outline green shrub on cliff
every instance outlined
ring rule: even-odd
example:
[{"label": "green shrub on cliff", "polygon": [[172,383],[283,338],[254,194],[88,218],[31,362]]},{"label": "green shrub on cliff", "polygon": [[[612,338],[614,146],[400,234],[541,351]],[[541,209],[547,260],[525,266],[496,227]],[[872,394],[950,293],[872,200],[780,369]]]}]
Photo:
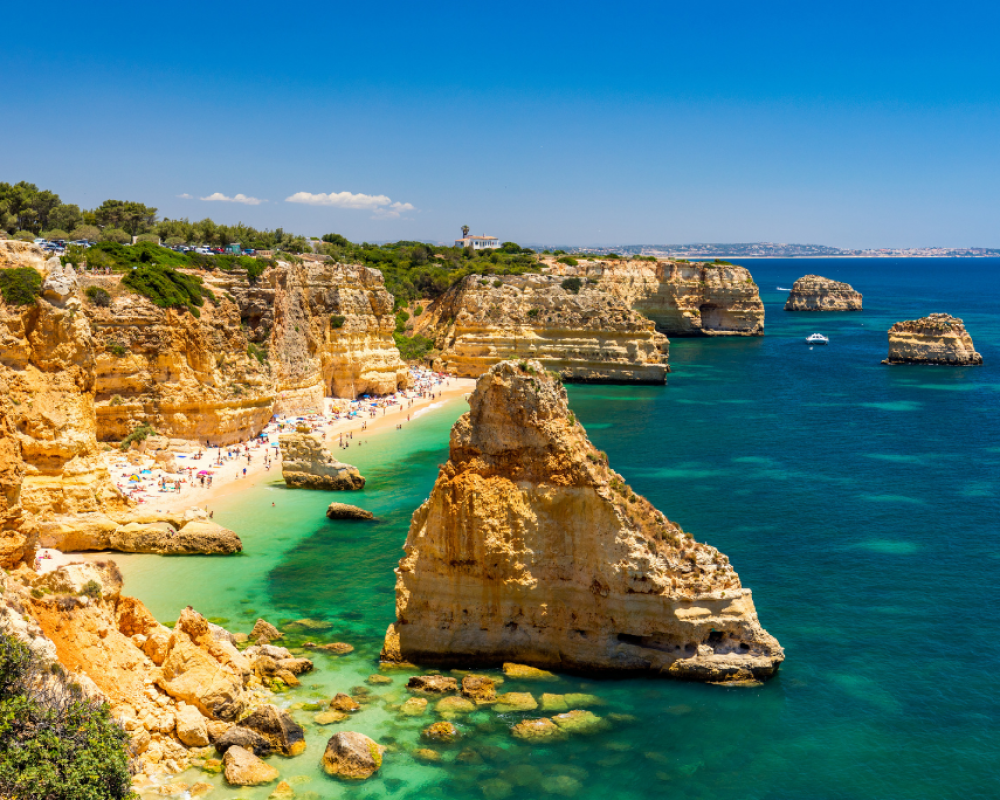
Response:
[{"label": "green shrub on cliff", "polygon": [[418,335],[409,337],[404,334],[396,332],[393,335],[395,343],[400,352],[401,357],[406,361],[421,360],[427,356],[434,348],[434,341],[426,337]]},{"label": "green shrub on cliff", "polygon": [[86,296],[93,305],[101,307],[109,307],[111,304],[111,296],[108,291],[98,286],[88,286],[85,291]]},{"label": "green shrub on cliff", "polygon": [[122,285],[146,297],[156,305],[162,308],[186,308],[196,317],[200,316],[199,307],[203,305],[205,297],[215,302],[215,295],[204,286],[202,280],[197,276],[181,273],[170,267],[155,265],[146,265],[135,268],[122,279]]},{"label": "green shrub on cliff", "polygon": [[133,430],[122,442],[120,446],[120,451],[126,451],[133,442],[141,442],[151,435],[156,435],[156,431],[149,424],[142,424]]},{"label": "green shrub on cliff", "polygon": [[575,294],[579,293],[583,285],[582,280],[578,277],[570,277],[562,281],[560,285],[565,290]]},{"label": "green shrub on cliff", "polygon": [[108,705],[83,698],[78,686],[64,684],[51,669],[47,676],[43,667],[33,660],[27,647],[14,638],[0,633],[0,797],[15,800],[42,798],[46,800],[123,800],[137,797],[131,790],[128,749],[129,737],[123,728],[113,720]]},{"label": "green shrub on cliff", "polygon": [[30,305],[35,303],[40,292],[42,284],[42,277],[36,270],[30,267],[6,269],[0,270],[0,293],[7,305]]}]

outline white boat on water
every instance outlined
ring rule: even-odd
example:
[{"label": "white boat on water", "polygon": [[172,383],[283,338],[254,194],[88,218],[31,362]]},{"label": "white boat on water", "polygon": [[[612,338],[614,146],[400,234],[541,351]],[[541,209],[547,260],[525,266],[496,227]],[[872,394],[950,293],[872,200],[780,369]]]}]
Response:
[{"label": "white boat on water", "polygon": [[805,339],[806,343],[813,345],[827,345],[829,342],[829,338],[819,333],[814,333]]},{"label": "white boat on water", "polygon": [[779,291],[793,291],[789,288],[783,287],[778,286],[777,289]]}]

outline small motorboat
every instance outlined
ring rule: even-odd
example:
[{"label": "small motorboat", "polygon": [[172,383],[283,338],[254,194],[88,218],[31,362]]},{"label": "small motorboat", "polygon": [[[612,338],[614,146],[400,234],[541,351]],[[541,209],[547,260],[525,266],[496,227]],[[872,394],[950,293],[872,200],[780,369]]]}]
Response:
[{"label": "small motorboat", "polygon": [[778,286],[777,289],[779,291],[792,291],[792,289]]},{"label": "small motorboat", "polygon": [[813,345],[827,345],[829,342],[829,338],[819,333],[813,333],[805,339],[806,343]]}]

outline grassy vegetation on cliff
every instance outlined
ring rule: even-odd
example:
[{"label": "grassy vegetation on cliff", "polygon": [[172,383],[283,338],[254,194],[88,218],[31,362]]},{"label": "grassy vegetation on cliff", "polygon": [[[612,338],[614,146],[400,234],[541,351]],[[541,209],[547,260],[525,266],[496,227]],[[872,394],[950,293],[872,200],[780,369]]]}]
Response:
[{"label": "grassy vegetation on cliff", "polygon": [[415,241],[402,241],[383,245],[355,244],[336,234],[327,234],[319,247],[320,251],[344,263],[360,263],[378,270],[383,274],[387,290],[395,296],[397,309],[419,298],[437,298],[451,286],[471,274],[494,275],[509,275],[540,271],[542,265],[532,251],[511,242],[496,250],[482,251],[452,247],[437,246]]},{"label": "grassy vegetation on cliff", "polygon": [[178,271],[170,267],[157,265],[144,265],[129,272],[122,280],[123,285],[144,296],[160,308],[186,308],[196,317],[200,316],[199,307],[203,305],[206,297],[215,303],[215,295],[204,286],[201,278]]},{"label": "grassy vegetation on cliff", "polygon": [[0,293],[7,304],[12,305],[30,305],[35,303],[42,286],[42,277],[36,270],[30,267],[17,268],[0,270]]},{"label": "grassy vegetation on cliff", "polygon": [[116,800],[136,797],[131,790],[128,751],[129,735],[112,719],[108,705],[85,699],[77,686],[69,686],[45,673],[24,644],[4,634],[0,634],[0,798],[44,798],[48,800]]},{"label": "grassy vegetation on cliff", "polygon": [[135,268],[150,265],[155,265],[179,269],[183,268],[227,271],[246,270],[249,282],[253,285],[267,268],[274,265],[275,261],[248,256],[224,255],[208,255],[191,252],[178,252],[147,241],[128,246],[114,242],[104,241],[85,249],[71,245],[61,260],[63,264],[70,263],[76,265],[86,262],[88,269],[93,270],[109,269],[114,272],[128,272]]}]

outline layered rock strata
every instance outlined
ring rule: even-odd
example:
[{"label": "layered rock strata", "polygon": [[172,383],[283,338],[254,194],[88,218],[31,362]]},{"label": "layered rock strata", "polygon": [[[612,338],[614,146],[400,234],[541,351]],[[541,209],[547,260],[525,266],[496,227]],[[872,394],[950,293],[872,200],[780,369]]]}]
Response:
[{"label": "layered rock strata", "polygon": [[267,347],[274,370],[276,413],[294,413],[310,409],[321,410],[323,396],[355,398],[361,394],[388,394],[410,385],[410,375],[391,337],[395,327],[393,296],[386,291],[381,272],[363,266],[324,262],[283,263],[265,273],[255,287],[247,284],[232,285],[229,290],[240,306],[242,321],[253,339]]},{"label": "layered rock strata", "polygon": [[515,362],[502,362],[480,378],[469,408],[452,429],[449,460],[441,469],[430,498],[415,512],[397,572],[397,621],[387,630],[383,659],[456,665],[494,665],[513,660],[530,665],[587,671],[648,671],[676,678],[701,681],[762,680],[773,675],[785,656],[777,641],[760,626],[751,596],[723,553],[694,539],[633,491],[609,466],[568,411],[565,389],[532,361],[524,371]]},{"label": "layered rock strata", "polygon": [[430,307],[427,325],[441,354],[435,366],[463,377],[478,377],[501,360],[536,358],[544,368],[559,373],[564,380],[577,382],[661,384],[665,382],[669,341],[655,330],[653,324],[595,285],[583,282],[577,293],[562,286],[562,277],[528,274],[502,277],[469,276],[449,290]]},{"label": "layered rock strata", "polygon": [[324,396],[355,397],[363,393],[386,394],[409,385],[410,376],[391,337],[394,329],[393,302],[378,271],[355,265],[281,262],[251,285],[244,272],[202,274],[218,301],[203,305],[197,318],[183,310],[161,309],[142,297],[121,289],[118,276],[87,276],[81,280],[111,293],[109,307],[85,304],[96,336],[97,404],[99,439],[110,441],[122,440],[137,424],[149,424],[169,438],[223,444],[244,440],[258,432],[274,413],[294,413],[322,409]]},{"label": "layered rock strata", "polygon": [[282,460],[282,476],[288,486],[296,488],[335,490],[361,490],[366,482],[356,467],[337,461],[325,448],[320,440],[310,434],[296,433],[283,435],[279,437]]},{"label": "layered rock strata", "polygon": [[787,311],[845,311],[862,310],[862,295],[847,283],[834,281],[817,275],[807,275],[795,281],[784,308]]},{"label": "layered rock strata", "polygon": [[18,261],[0,263],[0,269],[30,266],[44,278],[40,295],[32,305],[8,305],[0,300],[0,448],[3,456],[0,477],[4,508],[0,509],[0,552],[5,562],[32,561],[37,527],[65,515],[126,513],[129,505],[113,485],[99,453],[95,432],[94,387],[94,340],[73,270],[61,268],[56,258],[46,262],[39,248],[18,251]]},{"label": "layered rock strata", "polygon": [[121,288],[116,277],[81,277],[85,286],[100,286],[111,294],[110,306],[84,304],[94,332],[97,435],[101,441],[120,441],[139,425],[149,425],[169,439],[227,444],[248,439],[269,422],[276,399],[275,386],[268,367],[249,354],[247,336],[241,328],[239,307],[222,293],[216,293],[217,303],[205,302],[197,318],[185,310],[160,308],[145,298]]},{"label": "layered rock strata", "polygon": [[982,356],[976,351],[971,337],[966,330],[962,320],[945,313],[935,313],[916,320],[897,322],[888,331],[889,344],[888,357],[881,363],[892,365],[913,364],[926,365],[966,366],[983,365]]},{"label": "layered rock strata", "polygon": [[584,262],[576,266],[553,263],[546,270],[549,274],[590,280],[596,282],[595,291],[618,299],[655,323],[657,330],[671,337],[698,336],[758,336],[764,333],[764,309],[757,286],[747,268],[730,264],[702,262],[695,263],[671,261],[623,261],[619,262]]}]

